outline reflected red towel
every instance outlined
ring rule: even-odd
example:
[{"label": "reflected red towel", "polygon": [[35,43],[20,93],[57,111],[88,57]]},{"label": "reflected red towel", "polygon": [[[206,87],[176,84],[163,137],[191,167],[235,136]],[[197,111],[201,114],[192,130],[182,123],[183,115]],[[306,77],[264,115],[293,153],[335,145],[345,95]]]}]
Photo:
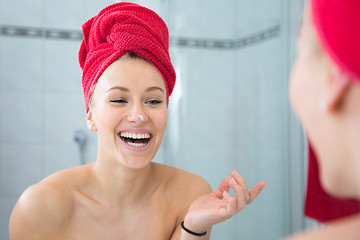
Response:
[{"label": "reflected red towel", "polygon": [[82,27],[84,36],[79,52],[79,62],[83,71],[82,82],[86,106],[86,111],[88,111],[88,105],[91,94],[92,88],[105,69],[113,62],[121,56],[130,51],[154,65],[162,75],[166,88],[168,98],[171,94],[175,83],[176,77],[169,55],[169,36],[167,27],[163,20],[154,12],[151,10],[133,3],[119,2],[105,8],[96,16],[87,21]]},{"label": "reflected red towel", "polygon": [[344,73],[346,73],[360,81],[360,0],[311,0],[312,14],[312,18],[321,43],[325,50]]},{"label": "reflected red towel", "polygon": [[317,160],[314,151],[309,143],[309,157],[308,176],[307,191],[305,205],[305,215],[316,220],[321,222],[325,222],[348,216],[355,214],[360,212],[360,202],[355,199],[341,199],[335,198],[327,194],[322,187],[319,178],[319,169]]}]

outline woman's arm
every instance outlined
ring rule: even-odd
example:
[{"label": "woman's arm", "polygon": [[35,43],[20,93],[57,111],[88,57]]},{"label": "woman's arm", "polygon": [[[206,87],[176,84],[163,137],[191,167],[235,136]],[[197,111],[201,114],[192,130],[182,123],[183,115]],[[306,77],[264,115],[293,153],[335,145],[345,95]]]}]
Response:
[{"label": "woman's arm", "polygon": [[[248,191],[246,181],[234,170],[229,177],[224,178],[217,190],[209,194],[204,195],[195,200],[191,205],[184,219],[184,227],[192,232],[200,234],[206,232],[205,236],[197,236],[189,233],[183,229],[180,224],[173,235],[178,235],[180,231],[180,238],[171,238],[174,239],[186,240],[199,239],[209,239],[212,225],[225,221],[244,208],[246,205],[251,203],[259,194],[265,186],[266,184],[263,182],[258,183],[252,190]],[[231,187],[235,192],[235,196],[232,196],[228,193]]]}]

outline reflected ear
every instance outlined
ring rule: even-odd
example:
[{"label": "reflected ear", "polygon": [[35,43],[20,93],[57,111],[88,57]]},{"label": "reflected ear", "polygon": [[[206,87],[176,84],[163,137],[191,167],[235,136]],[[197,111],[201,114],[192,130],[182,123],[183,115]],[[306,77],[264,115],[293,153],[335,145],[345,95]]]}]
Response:
[{"label": "reflected ear", "polygon": [[346,95],[346,93],[348,89],[352,82],[348,76],[340,71],[336,69],[333,73],[334,74],[329,74],[328,84],[326,94],[326,98],[325,100],[327,105],[327,109],[330,111],[334,111],[338,110],[341,106],[341,103]]}]

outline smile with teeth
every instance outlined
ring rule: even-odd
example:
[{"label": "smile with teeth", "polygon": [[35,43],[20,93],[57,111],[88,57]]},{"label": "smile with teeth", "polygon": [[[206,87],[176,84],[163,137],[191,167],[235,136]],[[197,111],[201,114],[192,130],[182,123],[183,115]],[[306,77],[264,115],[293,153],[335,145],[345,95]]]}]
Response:
[{"label": "smile with teeth", "polygon": [[148,144],[150,140],[151,136],[149,133],[141,133],[135,134],[137,133],[124,132],[120,132],[119,137],[127,144],[134,147],[142,147]]}]

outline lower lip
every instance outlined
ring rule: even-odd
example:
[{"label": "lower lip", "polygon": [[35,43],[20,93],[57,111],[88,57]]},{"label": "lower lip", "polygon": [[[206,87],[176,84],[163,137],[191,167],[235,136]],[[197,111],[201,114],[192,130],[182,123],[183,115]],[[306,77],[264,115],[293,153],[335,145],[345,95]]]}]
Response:
[{"label": "lower lip", "polygon": [[137,151],[139,152],[144,151],[148,149],[152,140],[152,136],[149,141],[145,146],[137,147],[129,145],[123,141],[119,135],[118,137],[120,138],[120,142],[127,148],[133,151]]}]

